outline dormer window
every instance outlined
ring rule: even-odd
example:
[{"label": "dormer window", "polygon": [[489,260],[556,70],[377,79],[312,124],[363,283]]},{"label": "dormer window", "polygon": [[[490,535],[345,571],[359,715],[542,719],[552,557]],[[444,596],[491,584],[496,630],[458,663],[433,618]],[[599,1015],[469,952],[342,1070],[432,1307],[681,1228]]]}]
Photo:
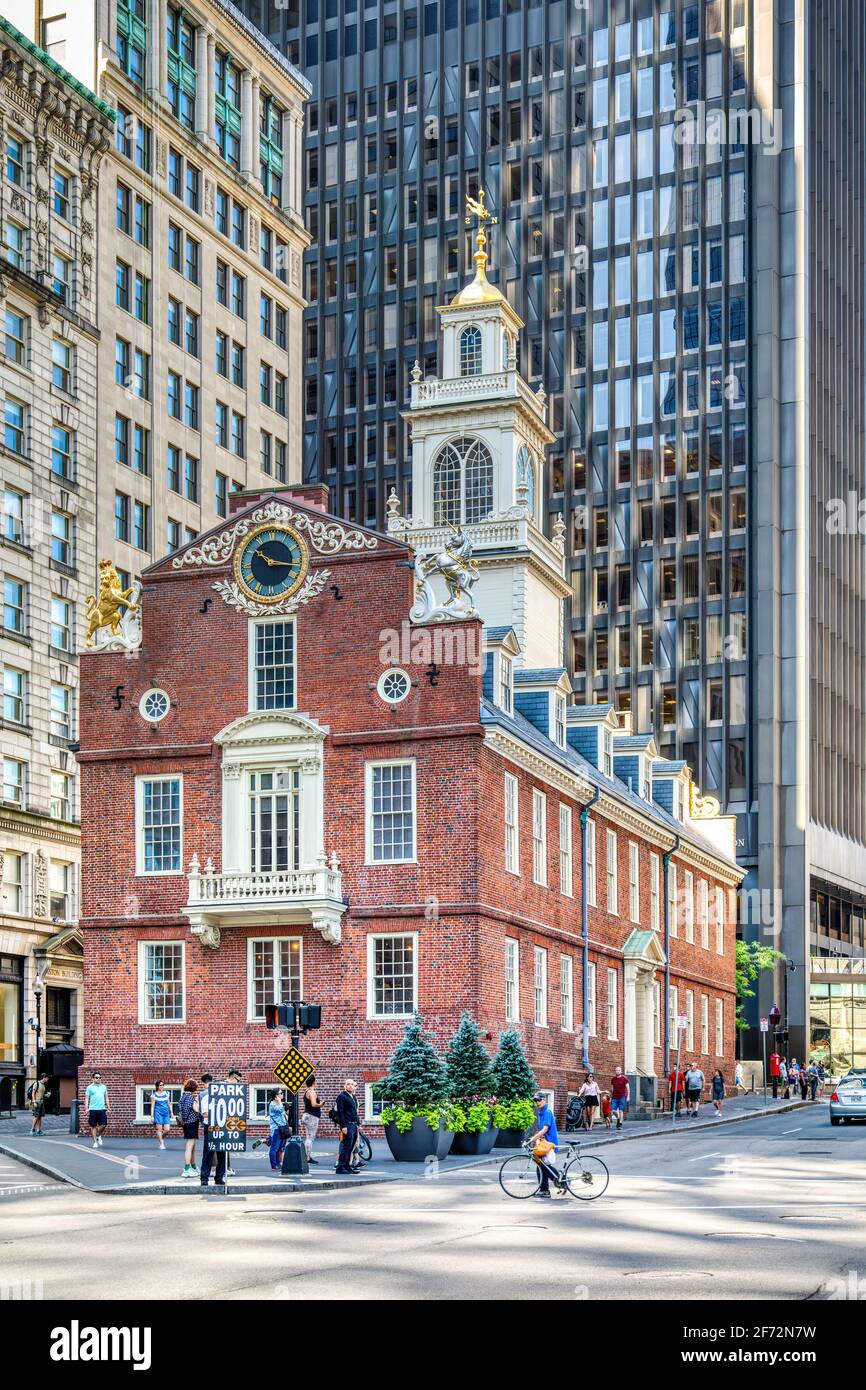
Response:
[{"label": "dormer window", "polygon": [[499,704],[509,715],[513,710],[513,661],[502,651],[499,655]]},{"label": "dormer window", "polygon": [[558,746],[564,748],[566,744],[566,701],[563,696],[557,695],[554,699],[554,738]]},{"label": "dormer window", "polygon": [[493,510],[493,458],[483,441],[463,436],[443,446],[433,463],[434,525],[473,523],[481,521]]},{"label": "dormer window", "polygon": [[471,324],[462,330],[459,338],[460,360],[460,373],[461,377],[480,375],[482,371],[482,338],[480,328]]},{"label": "dormer window", "polygon": [[613,777],[613,738],[611,730],[604,728],[602,731],[602,770],[604,774],[609,777]]}]

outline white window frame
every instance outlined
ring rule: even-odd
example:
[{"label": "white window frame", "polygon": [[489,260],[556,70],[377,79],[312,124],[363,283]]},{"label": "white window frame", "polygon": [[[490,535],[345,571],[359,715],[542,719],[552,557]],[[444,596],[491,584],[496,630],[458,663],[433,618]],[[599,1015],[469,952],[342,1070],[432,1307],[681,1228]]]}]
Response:
[{"label": "white window frame", "polygon": [[608,966],[607,971],[607,985],[608,989],[607,1004],[607,1039],[612,1040],[618,1040],[619,1013],[618,1008],[618,985],[619,973],[617,968]]},{"label": "white window frame", "polygon": [[588,967],[588,1009],[586,1022],[590,1036],[597,1036],[597,971],[596,962],[590,961]]},{"label": "white window frame", "polygon": [[701,937],[701,944],[704,950],[710,950],[709,927],[709,893],[707,879],[701,878],[698,883],[698,909]]},{"label": "white window frame", "polygon": [[566,716],[567,706],[565,697],[555,692],[553,696],[554,724],[554,740],[558,747],[566,748]]},{"label": "white window frame", "polygon": [[573,897],[573,816],[572,807],[560,802],[559,811],[559,849],[560,871],[560,893],[569,897]]},{"label": "white window frame", "polygon": [[675,985],[671,985],[669,991],[669,1024],[670,1036],[672,1040],[672,1051],[675,1055],[678,1046],[679,1036],[677,1025],[677,1019],[679,1015],[678,998],[679,1000],[679,988]]},{"label": "white window frame", "polygon": [[[255,947],[258,942],[265,941],[276,945],[285,941],[299,943],[299,999],[303,999],[304,969],[304,945],[302,936],[291,933],[274,936],[252,936],[247,939],[246,948],[246,1023],[261,1025],[265,1023],[265,1015],[258,1016],[255,1011],[254,968]],[[274,999],[266,1002],[282,1003],[287,1001]]]},{"label": "white window frame", "polygon": [[658,854],[650,853],[650,928],[658,933],[660,929],[660,860]]},{"label": "white window frame", "polygon": [[693,990],[686,990],[686,1014],[688,1021],[685,1042],[686,1050],[690,1052],[694,1052],[694,1026],[695,1022],[694,999],[694,994]]},{"label": "white window frame", "polygon": [[[248,708],[250,712],[270,713],[276,716],[285,710],[293,711],[297,709],[297,625],[294,618],[283,615],[275,615],[271,617],[259,617],[250,619],[248,630]],[[262,627],[273,626],[278,624],[290,625],[293,629],[292,648],[292,704],[287,706],[260,708],[257,703],[256,677],[258,669],[256,662],[257,630]]]},{"label": "white window frame", "polygon": [[[4,871],[2,882],[0,882],[0,910],[3,914],[19,916],[25,915],[26,901],[27,856],[19,850],[5,850]],[[17,907],[8,906],[6,900],[7,894],[11,890],[16,894]],[[18,877],[13,880],[9,875],[9,869],[13,860],[17,861],[18,871]]]},{"label": "white window frame", "polygon": [[617,833],[611,830],[606,830],[606,874],[607,896],[607,912],[613,915],[618,915],[618,876],[617,853]]},{"label": "white window frame", "polygon": [[[506,1023],[516,1023],[520,1021],[520,953],[519,942],[516,938],[506,937],[504,952],[505,1010]],[[513,1011],[511,1010],[509,1000],[509,992],[513,985]],[[513,963],[513,978],[510,967]]]},{"label": "white window frame", "polygon": [[[381,1115],[381,1110],[387,1107],[388,1102],[383,1100],[379,1101],[374,1100],[373,1089],[377,1082],[365,1082],[364,1087],[364,1124],[382,1124]],[[378,1111],[374,1108],[378,1106]]]},{"label": "white window frame", "polygon": [[653,1028],[654,1046],[659,1047],[662,1042],[662,1031],[661,1027],[662,1013],[662,992],[659,980],[653,980],[652,992],[653,1002]]},{"label": "white window frame", "polygon": [[[372,760],[365,764],[365,862],[367,866],[378,867],[418,863],[417,761],[414,757],[393,759]],[[412,821],[413,855],[390,859],[374,859],[373,854],[373,796],[374,770],[389,766],[394,767],[410,766],[411,770],[411,780],[412,800],[411,809]]]},{"label": "white window frame", "polygon": [[716,886],[715,892],[716,926],[716,953],[719,955],[724,955],[724,936],[725,926],[724,903],[724,889],[720,886]]},{"label": "white window frame", "polygon": [[[137,1125],[151,1125],[152,1123],[149,1103],[145,1105],[145,1093],[154,1091],[154,1083],[135,1084],[135,1117],[133,1123]],[[179,1108],[183,1087],[181,1082],[164,1083],[164,1090],[168,1092],[173,1115]]]},{"label": "white window frame", "polygon": [[[179,1026],[187,1023],[186,1008],[187,995],[186,986],[186,961],[185,940],[176,938],[163,939],[146,939],[138,941],[138,1024],[148,1026]],[[181,1017],[174,1019],[155,1019],[147,1016],[147,993],[146,986],[147,976],[146,965],[148,948],[156,946],[179,946],[181,950]]]},{"label": "white window frame", "polygon": [[694,944],[694,878],[691,871],[685,870],[684,875],[683,893],[684,907],[684,937],[686,942]]},{"label": "white window frame", "polygon": [[533,787],[532,820],[533,848],[533,883],[546,887],[548,883],[547,868],[547,797],[545,793]]},{"label": "white window frame", "polygon": [[[184,776],[178,772],[164,775],[148,775],[136,776],[135,783],[136,876],[147,877],[164,877],[177,876],[184,873]],[[175,781],[179,783],[180,846],[179,853],[179,868],[173,869],[147,870],[145,866],[144,839],[144,784],[167,783]]]},{"label": "white window frame", "polygon": [[700,996],[700,1006],[701,1056],[709,1056],[709,996],[702,992]]},{"label": "white window frame", "polygon": [[573,957],[562,954],[560,958],[560,1025],[562,1031],[570,1033],[574,1031],[574,962]]},{"label": "white window frame", "polygon": [[639,846],[635,841],[629,841],[629,898],[630,920],[635,923],[640,923],[639,860]]},{"label": "white window frame", "polygon": [[548,1028],[548,1001],[547,997],[548,983],[548,953],[545,947],[534,946],[533,951],[533,1018],[535,1027]]},{"label": "white window frame", "polygon": [[268,1125],[267,1111],[271,1092],[280,1088],[281,1084],[275,1076],[272,1083],[253,1083],[248,1086],[248,1125]]},{"label": "white window frame", "polygon": [[513,713],[513,659],[502,650],[498,654],[498,679],[497,688],[498,696],[496,703],[508,713]]},{"label": "white window frame", "polygon": [[586,843],[586,863],[585,867],[586,879],[586,889],[587,905],[597,907],[597,866],[596,851],[597,843],[595,822],[590,815],[586,823],[587,838]]},{"label": "white window frame", "polygon": [[517,876],[520,875],[519,812],[519,779],[513,774],[506,771],[504,785],[505,858],[505,870]]},{"label": "white window frame", "polygon": [[668,902],[669,930],[671,938],[677,938],[679,933],[678,912],[677,873],[677,866],[671,862],[668,869]]},{"label": "white window frame", "polygon": [[724,1001],[720,998],[715,999],[715,1052],[716,1056],[724,1056]]},{"label": "white window frame", "polygon": [[[396,1020],[407,1020],[413,1018],[419,1007],[419,969],[418,950],[419,936],[417,932],[399,931],[395,932],[372,932],[366,936],[366,1012],[368,1020],[387,1023]],[[376,944],[378,940],[396,938],[410,938],[413,942],[412,1007],[408,1012],[380,1014],[375,1012],[375,966]]]}]

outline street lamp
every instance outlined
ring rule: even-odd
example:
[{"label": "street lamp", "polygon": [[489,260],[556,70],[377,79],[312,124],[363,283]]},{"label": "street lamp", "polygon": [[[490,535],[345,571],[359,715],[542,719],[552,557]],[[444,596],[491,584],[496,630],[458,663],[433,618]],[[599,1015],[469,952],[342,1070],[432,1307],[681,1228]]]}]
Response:
[{"label": "street lamp", "polygon": [[36,1006],[35,1032],[36,1036],[36,1079],[38,1080],[41,1074],[40,1067],[41,1062],[40,1053],[42,996],[44,991],[44,985],[41,977],[38,973],[33,987]]}]

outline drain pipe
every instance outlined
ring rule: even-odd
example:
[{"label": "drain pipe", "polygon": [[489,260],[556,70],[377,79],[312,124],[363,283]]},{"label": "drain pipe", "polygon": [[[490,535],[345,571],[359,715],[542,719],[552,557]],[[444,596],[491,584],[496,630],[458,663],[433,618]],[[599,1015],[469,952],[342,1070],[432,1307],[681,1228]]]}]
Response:
[{"label": "drain pipe", "polygon": [[584,1070],[590,1069],[588,1016],[589,1006],[589,953],[588,930],[588,910],[586,868],[589,812],[600,798],[602,788],[596,788],[592,797],[582,808],[580,813],[581,833],[581,923],[583,962],[582,983],[582,1065]]},{"label": "drain pipe", "polygon": [[670,1075],[670,925],[669,900],[669,868],[671,860],[680,847],[680,837],[677,833],[674,845],[663,856],[664,929],[665,953],[664,1023],[665,1078]]}]

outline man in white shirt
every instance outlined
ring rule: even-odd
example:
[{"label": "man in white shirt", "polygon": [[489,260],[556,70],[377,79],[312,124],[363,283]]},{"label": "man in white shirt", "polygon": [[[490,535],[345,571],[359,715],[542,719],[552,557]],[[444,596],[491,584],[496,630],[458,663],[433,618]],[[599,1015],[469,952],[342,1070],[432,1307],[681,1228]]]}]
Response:
[{"label": "man in white shirt", "polygon": [[216,1161],[215,1183],[222,1186],[225,1182],[227,1152],[214,1150],[210,1144],[209,1114],[210,1110],[210,1084],[215,1080],[211,1074],[205,1073],[201,1078],[203,1085],[197,1096],[198,1108],[203,1128],[203,1145],[200,1172],[200,1181],[202,1188],[208,1186],[212,1165],[215,1157]]}]

